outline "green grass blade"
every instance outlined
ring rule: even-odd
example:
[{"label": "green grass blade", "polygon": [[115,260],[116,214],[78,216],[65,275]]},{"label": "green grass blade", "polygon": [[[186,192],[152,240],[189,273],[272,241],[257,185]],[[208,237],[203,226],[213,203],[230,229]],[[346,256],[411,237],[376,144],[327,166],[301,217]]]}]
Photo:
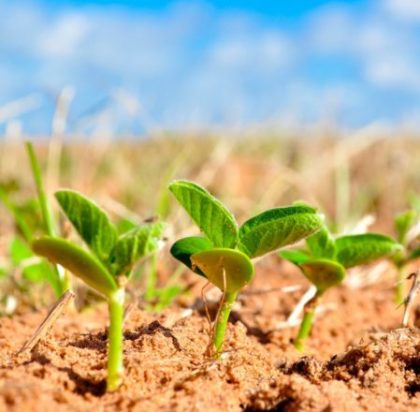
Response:
[{"label": "green grass blade", "polygon": [[316,232],[322,226],[322,217],[318,214],[314,208],[303,205],[294,206],[272,209],[264,212],[246,221],[239,229],[239,249],[252,258],[257,257],[276,250],[282,247],[296,242]]},{"label": "green grass blade", "polygon": [[379,234],[369,233],[367,234],[349,235],[340,237],[336,239],[336,260],[347,268],[369,263],[382,258],[389,257],[402,250],[402,246],[389,237]]},{"label": "green grass blade", "polygon": [[114,279],[108,271],[99,260],[80,247],[66,240],[59,238],[47,237],[43,237],[33,241],[32,248],[35,253],[48,259],[55,264],[59,264],[84,281],[88,285],[106,297],[110,297],[113,292],[118,289],[117,285]]},{"label": "green grass blade", "polygon": [[179,202],[184,208],[203,233],[205,234],[215,247],[223,247],[228,248],[233,247],[237,244],[238,228],[235,219],[231,213],[222,203],[203,188],[192,182],[184,180],[179,180],[171,183],[169,188]]},{"label": "green grass blade", "polygon": [[26,142],[26,147],[28,155],[30,160],[32,172],[34,178],[40,205],[44,223],[46,233],[50,236],[56,236],[56,230],[54,221],[54,217],[44,187],[41,170],[39,163],[34,150],[33,144],[30,142]]},{"label": "green grass blade", "polygon": [[62,209],[70,221],[87,245],[102,262],[107,262],[110,253],[117,241],[117,231],[107,215],[98,205],[78,192],[71,190],[58,190],[55,195]]}]

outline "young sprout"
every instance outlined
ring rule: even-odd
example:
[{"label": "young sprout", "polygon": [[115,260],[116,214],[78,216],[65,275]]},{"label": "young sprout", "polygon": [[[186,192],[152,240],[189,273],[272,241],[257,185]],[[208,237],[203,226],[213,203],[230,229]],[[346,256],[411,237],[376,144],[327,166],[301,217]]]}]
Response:
[{"label": "young sprout", "polygon": [[[403,245],[403,250],[393,256],[392,260],[397,270],[397,276],[396,295],[395,297],[397,305],[403,303],[405,297],[404,276],[404,267],[411,261],[420,257],[420,242],[414,238],[420,234],[420,228],[418,228],[420,224],[419,215],[415,210],[408,210],[396,216],[394,220],[394,225],[396,236],[396,240]],[[411,233],[416,231],[416,227],[417,227],[417,233]]]},{"label": "young sprout", "polygon": [[228,320],[232,307],[239,291],[251,281],[254,275],[254,266],[251,259],[258,257],[277,250],[282,247],[295,242],[317,231],[322,226],[322,219],[315,209],[307,205],[298,205],[268,210],[248,220],[239,227],[234,217],[222,203],[203,188],[193,182],[182,180],[178,180],[169,185],[169,189],[200,229],[203,235],[184,238],[175,242],[171,249],[171,254],[197,274],[204,277],[223,292],[223,296],[220,309],[215,324],[213,339],[214,354],[217,358],[221,353]]},{"label": "young sprout", "polygon": [[381,258],[392,256],[400,251],[402,247],[392,239],[386,236],[374,233],[342,236],[334,239],[325,224],[321,230],[306,239],[307,250],[293,250],[280,252],[281,257],[293,263],[299,267],[303,274],[316,288],[315,296],[305,305],[303,318],[294,345],[298,350],[303,351],[305,342],[311,331],[316,308],[320,299],[327,290],[341,283],[345,277],[346,269],[352,267],[370,263]]},{"label": "young sprout", "polygon": [[108,337],[109,344],[108,361],[107,389],[111,391],[116,390],[122,382],[123,376],[123,323],[125,288],[135,263],[140,259],[156,251],[158,248],[163,230],[163,224],[159,222],[140,225],[120,235],[104,211],[93,202],[79,193],[71,190],[59,190],[55,195],[63,211],[88,247],[89,251],[67,240],[55,237],[46,236],[33,241],[32,248],[38,254],[47,258],[54,263],[60,264],[78,277],[107,300],[108,304],[110,321]]}]

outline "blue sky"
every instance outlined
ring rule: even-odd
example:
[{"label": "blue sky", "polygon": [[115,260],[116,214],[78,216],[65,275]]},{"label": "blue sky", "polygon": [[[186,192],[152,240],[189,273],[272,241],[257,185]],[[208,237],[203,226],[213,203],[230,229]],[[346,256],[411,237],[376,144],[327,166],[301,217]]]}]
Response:
[{"label": "blue sky", "polygon": [[420,122],[420,0],[290,1],[265,2],[261,1],[181,1],[175,2],[151,1],[10,1],[0,0],[0,133],[17,124],[27,134],[46,134],[50,132],[57,94],[64,89],[69,97],[70,107],[67,131],[85,134],[113,133],[118,134],[141,134],[152,130],[218,127],[245,127],[265,124],[285,127],[308,125],[331,121],[343,127],[360,127],[377,121],[393,126],[406,125],[419,128]]}]

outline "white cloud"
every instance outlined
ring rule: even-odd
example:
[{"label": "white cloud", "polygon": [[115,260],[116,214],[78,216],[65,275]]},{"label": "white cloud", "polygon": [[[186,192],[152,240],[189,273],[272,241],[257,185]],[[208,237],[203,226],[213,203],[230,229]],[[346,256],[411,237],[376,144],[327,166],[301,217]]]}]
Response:
[{"label": "white cloud", "polygon": [[394,56],[390,54],[384,54],[377,58],[369,60],[365,67],[365,73],[368,79],[373,83],[380,86],[391,87],[399,89],[404,89],[410,91],[420,91],[420,73],[416,64],[405,56]]},{"label": "white cloud", "polygon": [[221,11],[204,2],[176,2],[159,11],[102,7],[66,8],[46,6],[47,2],[0,2],[0,15],[5,16],[0,27],[0,53],[8,58],[7,63],[0,66],[0,97],[13,99],[33,90],[58,90],[65,85],[75,85],[77,94],[73,105],[86,107],[122,88],[130,93],[134,100],[129,102],[125,97],[112,100],[119,102],[119,109],[138,100],[144,113],[163,126],[181,126],[191,122],[209,124],[216,122],[249,123],[275,117],[282,113],[302,119],[312,119],[327,115],[336,109],[345,116],[347,111],[359,112],[364,119],[370,111],[375,115],[374,102],[380,93],[404,92],[411,96],[420,91],[418,68],[420,64],[420,47],[414,27],[401,18],[407,13],[415,18],[420,1],[392,0],[369,2],[364,8],[332,2],[313,11],[291,26],[282,26],[277,20],[239,11]]},{"label": "white cloud", "polygon": [[74,57],[82,46],[88,34],[89,28],[89,24],[87,19],[85,16],[78,14],[72,13],[61,16],[52,24],[47,26],[39,35],[36,43],[38,51],[46,57],[51,58],[58,58],[63,57],[70,58]]},{"label": "white cloud", "polygon": [[420,21],[420,1],[416,0],[384,0],[384,6],[387,11],[397,17],[407,20],[416,21]]},{"label": "white cloud", "polygon": [[316,52],[339,52],[348,53],[354,46],[354,41],[355,25],[354,17],[350,9],[342,5],[327,5],[315,11],[309,16],[305,30],[304,41],[308,44],[310,48]]}]

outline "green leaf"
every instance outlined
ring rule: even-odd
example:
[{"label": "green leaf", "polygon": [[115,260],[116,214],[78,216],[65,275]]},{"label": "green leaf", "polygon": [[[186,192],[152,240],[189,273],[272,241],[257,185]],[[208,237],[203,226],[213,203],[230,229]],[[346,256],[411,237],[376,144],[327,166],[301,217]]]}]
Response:
[{"label": "green leaf", "polygon": [[92,255],[80,247],[64,239],[49,237],[43,237],[36,240],[32,243],[32,248],[36,254],[43,256],[50,260],[52,263],[59,264],[84,281],[86,284],[105,296],[109,297],[118,287],[114,279],[101,262]]},{"label": "green leaf", "polygon": [[193,267],[191,260],[191,256],[197,253],[212,249],[213,247],[212,243],[208,239],[203,237],[194,236],[184,238],[177,241],[173,244],[170,250],[171,255],[196,273],[202,276],[205,276],[203,272],[197,267]]},{"label": "green leaf", "polygon": [[414,260],[418,258],[420,258],[420,247],[416,248],[418,249],[414,249],[413,252],[412,250],[408,258],[408,260]]},{"label": "green leaf", "polygon": [[29,264],[27,264],[35,255],[27,243],[19,238],[14,238],[10,244],[9,249],[10,258],[14,266],[19,266],[22,270],[22,274],[25,279],[31,282],[48,282],[54,290],[55,294],[59,296],[62,291],[60,280],[57,275],[57,272],[45,261],[40,261]]},{"label": "green leaf", "polygon": [[109,219],[105,212],[92,201],[76,191],[68,190],[61,190],[54,193],[62,209],[77,231],[89,247],[102,262],[106,262],[110,253],[114,246],[117,240],[117,233],[116,229]]},{"label": "green leaf", "polygon": [[207,279],[221,290],[229,293],[233,293],[237,292],[250,282],[254,275],[254,268],[252,263],[246,255],[239,251],[231,249],[219,248],[209,250],[197,253],[191,256],[192,266],[197,266],[205,275]]},{"label": "green leaf", "polygon": [[367,234],[351,235],[340,237],[336,239],[336,260],[347,268],[369,263],[379,259],[391,256],[403,249],[402,246],[389,237],[379,234],[369,233]]},{"label": "green leaf", "polygon": [[286,250],[279,253],[280,257],[296,265],[299,265],[308,261],[312,259],[311,258],[305,251],[301,250]]},{"label": "green leaf", "polygon": [[223,247],[228,248],[233,247],[237,244],[238,229],[235,219],[228,209],[217,199],[204,189],[193,182],[182,180],[171,182],[169,189],[174,195],[200,229],[216,247]]},{"label": "green leaf", "polygon": [[246,221],[239,229],[239,249],[252,258],[274,251],[284,246],[294,243],[303,238],[310,235],[319,229],[322,224],[322,219],[320,215],[316,213],[316,209],[305,205],[294,206],[272,209],[264,212]]},{"label": "green leaf", "polygon": [[164,228],[163,223],[159,222],[146,224],[137,227],[120,236],[109,256],[109,263],[112,269],[113,275],[128,275],[135,263],[139,260],[152,253],[158,249]]},{"label": "green leaf", "polygon": [[13,238],[9,246],[9,252],[12,263],[16,266],[20,264],[22,261],[31,257],[34,256],[34,255],[30,247],[23,241],[17,237]]},{"label": "green leaf", "polygon": [[324,293],[327,289],[337,285],[342,282],[345,276],[345,270],[343,266],[338,263],[331,260],[325,259],[315,259],[317,260],[312,260],[300,265],[300,267],[305,277],[314,285],[315,285],[319,293]]},{"label": "green leaf", "polygon": [[400,214],[395,217],[394,222],[395,230],[397,234],[397,240],[402,244],[406,244],[406,237],[410,229],[415,223],[417,217],[417,213],[413,210],[409,210]]},{"label": "green leaf", "polygon": [[323,224],[322,228],[312,235],[307,238],[306,242],[311,254],[315,258],[322,258],[333,259],[335,255],[335,242],[332,236],[327,227]]}]

